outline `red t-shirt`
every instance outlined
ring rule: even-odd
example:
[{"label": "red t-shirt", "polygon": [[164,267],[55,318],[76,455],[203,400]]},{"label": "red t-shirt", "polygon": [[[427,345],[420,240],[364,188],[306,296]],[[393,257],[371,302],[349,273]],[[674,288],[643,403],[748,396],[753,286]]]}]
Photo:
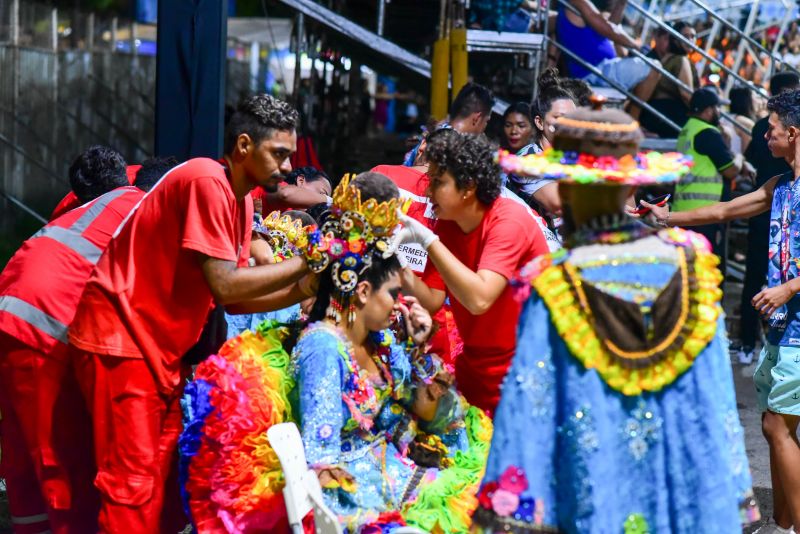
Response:
[{"label": "red t-shirt", "polygon": [[[77,197],[74,192],[70,191],[62,199],[54,209],[49,220],[52,221],[71,210],[81,205],[80,201]],[[126,174],[130,184],[134,184],[135,182],[136,175],[141,167],[141,165],[130,165],[126,167]]]},{"label": "red t-shirt", "polygon": [[170,393],[179,382],[181,374],[181,357],[198,340],[209,312],[213,306],[213,299],[201,268],[200,255],[236,262],[240,266],[247,266],[254,205],[249,194],[239,201],[235,197],[223,166],[212,159],[196,158],[173,168],[148,194],[110,245],[90,278],[69,332],[69,343],[84,351],[129,358],[144,358],[163,392]]},{"label": "red t-shirt", "polygon": [[51,352],[57,345],[66,343],[67,327],[72,321],[86,283],[99,257],[124,219],[145,194],[139,188],[129,186],[116,189],[57,218],[25,242],[10,260],[0,275],[0,330],[32,348],[46,354]]},{"label": "red t-shirt", "polygon": [[[510,283],[490,308],[482,315],[473,315],[456,299],[451,296],[450,300],[456,323],[464,344],[463,352],[456,361],[456,384],[470,403],[492,412],[499,400],[500,386],[515,351],[517,324],[522,305],[514,299]],[[549,252],[547,243],[531,210],[510,199],[498,198],[486,212],[479,226],[466,235],[454,221],[438,221],[435,230],[441,241],[464,265],[476,272],[482,269],[493,271],[510,280],[521,268],[535,257]],[[423,279],[429,287],[446,291],[446,286],[432,262],[428,263]]]}]

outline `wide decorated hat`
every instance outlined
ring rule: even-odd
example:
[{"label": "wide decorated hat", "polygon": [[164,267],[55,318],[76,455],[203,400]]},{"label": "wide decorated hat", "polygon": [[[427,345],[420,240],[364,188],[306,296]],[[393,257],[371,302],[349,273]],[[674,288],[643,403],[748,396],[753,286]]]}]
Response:
[{"label": "wide decorated hat", "polygon": [[518,156],[503,150],[498,151],[497,159],[504,172],[522,177],[553,179],[585,184],[630,185],[652,185],[678,182],[689,170],[692,164],[691,157],[677,152],[639,152],[639,144],[643,137],[638,122],[622,110],[602,108],[602,100],[593,101],[595,108],[582,108],[556,119],[553,146],[542,153]]}]

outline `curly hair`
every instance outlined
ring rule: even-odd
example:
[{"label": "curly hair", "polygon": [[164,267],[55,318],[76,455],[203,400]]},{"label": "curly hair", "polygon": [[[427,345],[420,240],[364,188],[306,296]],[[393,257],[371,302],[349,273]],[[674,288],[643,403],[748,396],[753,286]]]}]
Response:
[{"label": "curly hair", "polygon": [[768,100],[767,107],[768,111],[776,113],[782,124],[786,127],[800,127],[800,90],[789,90],[773,96]]},{"label": "curly hair", "polygon": [[244,133],[249,135],[257,145],[264,139],[271,137],[276,130],[283,131],[292,131],[296,130],[299,118],[298,112],[289,104],[266,94],[260,94],[249,97],[241,102],[231,116],[225,130],[224,150],[227,155],[234,147],[238,136]]},{"label": "curly hair", "polygon": [[432,133],[429,137],[427,143],[426,155],[428,160],[438,173],[447,171],[453,176],[457,189],[462,190],[474,185],[477,199],[484,205],[489,205],[500,196],[501,188],[500,168],[494,159],[494,155],[497,148],[483,135],[477,136],[469,134],[464,134],[452,129],[442,129]]},{"label": "curly hair", "polygon": [[86,203],[110,191],[119,187],[130,185],[126,172],[126,161],[118,151],[102,145],[93,145],[88,148],[75,159],[70,166],[68,172],[69,182],[72,190],[81,202]]}]

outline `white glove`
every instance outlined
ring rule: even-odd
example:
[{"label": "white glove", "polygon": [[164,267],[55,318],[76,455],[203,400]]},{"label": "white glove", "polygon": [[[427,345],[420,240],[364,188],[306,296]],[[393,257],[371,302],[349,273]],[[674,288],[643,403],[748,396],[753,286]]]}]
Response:
[{"label": "white glove", "polygon": [[395,251],[398,245],[405,243],[417,243],[427,250],[433,242],[439,239],[437,235],[423,224],[409,217],[404,214],[400,213],[399,218],[404,227],[395,234],[393,242]]}]

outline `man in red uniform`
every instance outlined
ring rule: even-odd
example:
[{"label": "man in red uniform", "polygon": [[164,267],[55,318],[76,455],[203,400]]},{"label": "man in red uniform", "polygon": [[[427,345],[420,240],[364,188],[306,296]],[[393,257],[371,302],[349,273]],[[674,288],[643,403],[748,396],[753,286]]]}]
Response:
[{"label": "man in red uniform", "polygon": [[[137,173],[142,165],[132,165],[125,168],[125,162],[121,154],[110,148],[100,145],[92,145],[74,160],[69,171],[69,178],[71,190],[57,205],[50,217],[51,222],[65,213],[117,187],[133,184]],[[125,170],[125,177],[116,174],[116,168],[120,164]],[[113,157],[116,167],[110,167],[105,163],[110,162]]]},{"label": "man in red uniform", "polygon": [[[91,484],[92,462],[88,421],[79,389],[69,373],[66,347],[67,325],[72,321],[81,295],[91,271],[119,225],[145,193],[137,187],[127,186],[114,189],[54,220],[23,244],[0,275],[0,411],[3,417],[0,423],[1,475],[6,479],[12,522],[15,532],[22,534],[47,531],[60,532],[89,532],[96,528],[97,498]],[[127,184],[125,161],[116,151],[103,147],[90,147],[70,167],[70,179],[86,197],[119,183]]]},{"label": "man in red uniform", "polygon": [[258,184],[272,189],[291,169],[288,157],[295,151],[297,112],[287,104],[264,94],[244,100],[226,126],[224,163],[204,158],[191,159],[169,172],[145,198],[112,241],[89,280],[69,332],[71,356],[92,417],[94,445],[98,469],[94,481],[101,494],[100,529],[104,532],[174,532],[181,527],[165,505],[178,495],[177,483],[165,489],[165,483],[176,465],[176,445],[181,426],[179,401],[188,369],[180,358],[197,341],[213,302],[227,306],[241,302],[240,312],[281,308],[303,299],[303,289],[296,282],[308,271],[302,256],[276,264],[247,267],[253,207],[250,191]]}]

